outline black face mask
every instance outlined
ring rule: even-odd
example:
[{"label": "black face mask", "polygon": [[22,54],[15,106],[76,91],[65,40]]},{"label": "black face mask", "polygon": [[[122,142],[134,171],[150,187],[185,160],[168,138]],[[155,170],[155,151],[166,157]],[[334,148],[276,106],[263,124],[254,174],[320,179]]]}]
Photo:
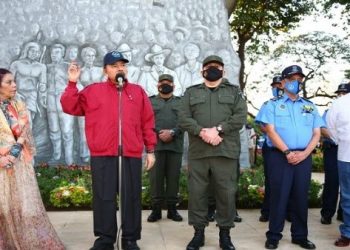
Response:
[{"label": "black face mask", "polygon": [[203,77],[207,80],[213,82],[218,80],[223,77],[223,70],[221,70],[215,67],[211,66],[210,67],[203,71]]},{"label": "black face mask", "polygon": [[158,89],[160,93],[164,94],[168,94],[172,92],[173,92],[174,88],[172,85],[167,84],[163,84],[161,85],[160,85]]}]

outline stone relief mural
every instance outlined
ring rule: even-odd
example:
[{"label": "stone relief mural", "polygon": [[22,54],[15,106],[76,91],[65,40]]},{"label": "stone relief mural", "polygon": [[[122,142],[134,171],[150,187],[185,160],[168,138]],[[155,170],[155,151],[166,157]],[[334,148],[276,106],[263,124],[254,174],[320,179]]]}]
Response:
[{"label": "stone relief mural", "polygon": [[157,93],[156,85],[159,74],[168,73],[174,76],[176,86],[175,94],[182,95],[187,87],[201,82],[200,68],[203,58],[212,53],[220,55],[226,63],[226,77],[234,84],[238,84],[239,59],[233,50],[231,43],[224,0],[204,0],[200,1],[190,0],[74,0],[1,0],[0,5],[0,32],[2,36],[0,43],[0,66],[10,69],[15,75],[18,91],[18,97],[26,101],[37,148],[36,163],[48,161],[52,164],[84,164],[89,162],[89,153],[84,132],[84,118],[71,116],[63,113],[59,100],[67,81],[67,65],[74,60],[82,66],[82,73],[79,82],[79,88],[104,79],[102,62],[104,54],[111,50],[118,49],[129,59],[129,81],[140,84],[150,96]]}]

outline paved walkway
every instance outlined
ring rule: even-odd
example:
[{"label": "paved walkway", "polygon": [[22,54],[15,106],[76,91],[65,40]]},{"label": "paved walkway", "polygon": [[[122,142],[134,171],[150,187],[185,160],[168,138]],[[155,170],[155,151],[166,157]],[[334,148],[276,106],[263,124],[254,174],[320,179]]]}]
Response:
[{"label": "paved walkway", "polygon": [[[166,218],[166,211],[163,211],[163,219],[155,223],[149,223],[145,220],[151,211],[144,210],[142,214],[142,238],[138,243],[142,250],[184,250],[187,244],[191,239],[193,235],[193,228],[187,224],[187,210],[183,210],[179,211],[184,218],[184,222],[174,222]],[[91,247],[95,239],[92,230],[92,211],[77,211],[75,212],[49,212],[49,216],[63,242],[68,250],[86,250]],[[243,223],[236,223],[236,227],[231,230],[231,236],[234,244],[237,250],[257,250],[264,249],[265,235],[268,225],[267,223],[262,223],[258,221],[260,213],[258,209],[252,210],[239,210],[239,213],[243,219]],[[332,225],[322,225],[320,222],[320,209],[309,209],[309,239],[315,243],[318,249],[324,250],[339,249],[332,244],[339,235],[338,227],[340,223],[334,219]],[[200,250],[215,250],[220,249],[218,245],[218,229],[213,222],[206,230],[206,235],[205,246]],[[290,231],[290,223],[286,221],[284,233],[284,237],[280,242],[278,249],[285,250],[302,249],[298,246],[291,244]],[[323,183],[323,174],[313,174],[313,178]]]},{"label": "paved walkway", "polygon": [[[174,222],[166,218],[166,211],[163,211],[163,219],[155,223],[148,223],[146,220],[150,211],[144,210],[142,214],[143,218],[142,225],[142,238],[138,243],[142,250],[184,250],[187,244],[193,236],[193,229],[187,223],[187,210],[183,210],[179,211],[184,218],[184,222]],[[88,211],[78,211],[76,212],[49,212],[49,216],[55,227],[60,237],[68,250],[86,250],[90,248],[95,240],[92,231],[92,212]],[[264,249],[265,235],[268,224],[264,223],[258,222],[259,210],[238,210],[243,219],[243,223],[236,223],[236,227],[231,230],[231,236],[234,244],[237,250],[255,250]],[[334,219],[332,225],[323,225],[318,221],[320,220],[319,209],[309,209],[309,239],[315,243],[318,249],[324,250],[339,249],[332,244],[338,236],[338,228],[339,222]],[[220,249],[218,245],[218,230],[213,222],[206,230],[206,234],[205,246],[200,250],[215,250]],[[284,233],[284,237],[280,242],[278,249],[290,250],[302,248],[290,243],[290,223],[286,221]]]}]

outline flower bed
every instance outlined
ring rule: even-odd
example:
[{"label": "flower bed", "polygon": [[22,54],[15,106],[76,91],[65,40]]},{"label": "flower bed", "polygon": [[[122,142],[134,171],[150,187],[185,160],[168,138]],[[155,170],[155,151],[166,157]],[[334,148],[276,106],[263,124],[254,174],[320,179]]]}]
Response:
[{"label": "flower bed", "polygon": [[[35,168],[39,187],[45,207],[49,210],[56,209],[90,209],[92,200],[91,179],[90,167],[82,166],[68,166],[50,167],[46,164],[42,164]],[[260,208],[264,197],[264,177],[261,165],[261,159],[258,159],[258,167],[241,172],[237,201],[237,208]],[[179,190],[179,208],[187,209],[188,196],[186,171],[181,171]],[[321,196],[322,185],[316,181],[312,181],[310,186],[309,197],[309,203],[310,207],[319,207],[321,203],[320,194]],[[145,209],[150,208],[151,200],[148,172],[144,172],[142,179],[142,204]]]}]

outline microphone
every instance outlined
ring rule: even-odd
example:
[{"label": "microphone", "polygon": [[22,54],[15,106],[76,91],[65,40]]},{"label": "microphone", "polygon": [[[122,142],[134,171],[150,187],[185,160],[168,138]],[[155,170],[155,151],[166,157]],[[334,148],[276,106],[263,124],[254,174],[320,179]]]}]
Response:
[{"label": "microphone", "polygon": [[123,73],[118,73],[117,75],[116,73],[115,79],[118,85],[118,88],[121,89],[123,87],[125,79],[125,77]]}]

